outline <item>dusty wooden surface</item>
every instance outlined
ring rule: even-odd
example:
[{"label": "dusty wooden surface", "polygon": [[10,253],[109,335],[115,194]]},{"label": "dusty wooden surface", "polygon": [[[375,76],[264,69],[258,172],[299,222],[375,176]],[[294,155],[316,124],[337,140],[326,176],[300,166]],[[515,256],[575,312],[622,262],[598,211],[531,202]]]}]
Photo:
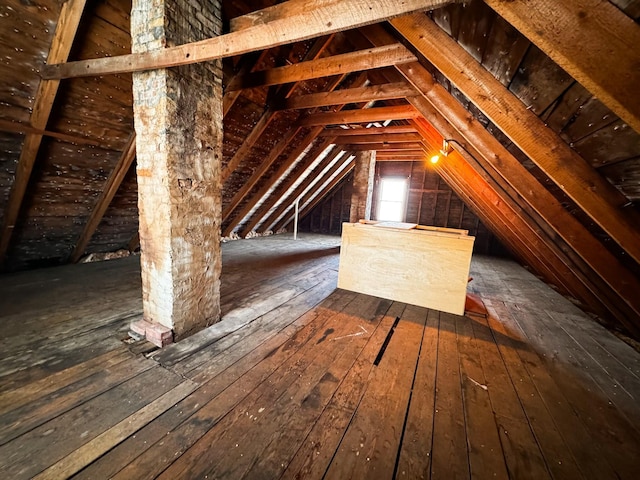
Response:
[{"label": "dusty wooden surface", "polygon": [[274,478],[636,478],[640,465],[636,454],[640,445],[640,355],[514,262],[479,256],[472,260],[470,289],[483,300],[489,315],[457,316],[336,289],[338,238],[306,235],[296,242],[283,235],[223,244],[222,308],[227,320],[164,350],[148,352],[144,345],[122,343],[129,321],[141,313],[138,257],[0,276],[0,320],[3,326],[0,354],[0,475],[4,478]]}]

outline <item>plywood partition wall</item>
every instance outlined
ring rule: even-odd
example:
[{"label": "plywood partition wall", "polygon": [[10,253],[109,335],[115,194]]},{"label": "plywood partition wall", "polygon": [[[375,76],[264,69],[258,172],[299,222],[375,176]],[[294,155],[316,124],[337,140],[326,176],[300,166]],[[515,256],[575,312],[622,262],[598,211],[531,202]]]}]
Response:
[{"label": "plywood partition wall", "polygon": [[417,228],[405,229],[373,225],[346,223],[343,226],[338,283],[339,288],[389,299],[460,315],[464,314],[464,308],[471,257],[475,238],[467,235],[462,231],[455,233],[425,230]]}]

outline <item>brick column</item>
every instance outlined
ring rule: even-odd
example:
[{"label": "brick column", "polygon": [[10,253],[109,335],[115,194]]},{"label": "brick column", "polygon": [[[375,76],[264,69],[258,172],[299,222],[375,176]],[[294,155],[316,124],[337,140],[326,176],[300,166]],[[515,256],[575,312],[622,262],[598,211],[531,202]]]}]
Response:
[{"label": "brick column", "polygon": [[363,151],[356,154],[353,184],[353,190],[351,199],[350,222],[357,222],[361,219],[370,220],[371,216],[372,201],[375,169],[376,151]]},{"label": "brick column", "polygon": [[[138,195],[144,318],[148,323],[145,328],[155,328],[146,338],[170,336],[169,328],[176,339],[185,337],[219,320],[221,256],[220,249],[221,193],[220,176],[222,152],[222,68],[220,60],[192,65],[133,74],[134,112],[136,134]],[[133,0],[131,23],[133,52],[143,52],[218,36],[222,31],[221,0]]]}]

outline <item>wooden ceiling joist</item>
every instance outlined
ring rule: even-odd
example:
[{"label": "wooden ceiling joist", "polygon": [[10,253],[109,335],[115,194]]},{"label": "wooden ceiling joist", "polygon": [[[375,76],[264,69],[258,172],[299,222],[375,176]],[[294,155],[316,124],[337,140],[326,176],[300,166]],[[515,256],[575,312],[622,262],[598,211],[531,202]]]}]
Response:
[{"label": "wooden ceiling joist", "polygon": [[190,64],[248,53],[363,26],[408,13],[436,8],[453,2],[449,0],[381,0],[362,8],[361,0],[290,0],[281,4],[234,19],[230,24],[242,27],[228,34],[201,41],[145,53],[126,55],[67,63],[49,62],[43,70],[43,78],[52,79],[102,75],[149,70]]},{"label": "wooden ceiling joist", "polygon": [[336,137],[335,144],[384,144],[388,143],[392,144],[411,142],[420,142],[422,137],[417,133],[387,133],[389,134],[367,135],[357,135]]},{"label": "wooden ceiling joist", "polygon": [[5,120],[0,120],[0,131],[9,133],[30,134],[40,135],[44,137],[49,137],[74,144],[86,145],[90,145],[104,148],[113,149],[114,146],[103,141],[94,140],[90,138],[73,135],[34,128],[32,126],[19,123],[10,122]]},{"label": "wooden ceiling joist", "polygon": [[[276,118],[278,111],[270,106],[267,106],[261,117],[226,166],[222,169],[221,176],[221,181],[224,185],[226,181],[245,158],[262,135],[271,122]],[[318,39],[304,57],[304,60],[310,61],[318,57],[328,46],[333,37],[331,36],[326,36]],[[279,98],[284,99],[288,98],[300,83],[297,81],[283,86],[275,93]],[[336,81],[329,87],[332,89],[339,83]]]},{"label": "wooden ceiling joist", "polygon": [[[306,61],[262,71],[258,71],[234,78],[225,89],[231,91],[296,82],[366,70],[381,68],[416,61],[416,57],[403,46],[398,44],[347,53],[310,61]],[[336,102],[340,103],[352,103],[350,102]]]},{"label": "wooden ceiling joist", "polygon": [[359,88],[343,89],[333,92],[323,92],[299,96],[290,98],[279,107],[283,109],[301,109],[335,105],[340,104],[358,103],[365,102],[405,98],[416,94],[413,87],[403,82],[394,83],[379,85],[375,85]]},{"label": "wooden ceiling joist", "polygon": [[400,106],[380,107],[345,111],[339,112],[328,112],[316,113],[303,118],[300,122],[300,126],[308,126],[345,125],[359,123],[381,122],[389,120],[402,120],[416,118],[420,115],[411,105],[404,105]]},{"label": "wooden ceiling joist", "polygon": [[125,148],[118,161],[114,169],[108,178],[83,230],[68,261],[75,264],[82,256],[91,238],[98,227],[102,219],[130,168],[135,158],[136,152],[135,142],[136,136],[134,132],[130,137]]},{"label": "wooden ceiling joist", "polygon": [[[25,194],[43,137],[41,133],[26,133],[9,198],[4,211],[4,220],[0,234],[0,266],[3,265]],[[62,4],[60,14],[47,59],[48,64],[64,63],[68,58],[85,5],[86,0],[70,0]],[[41,80],[36,93],[30,118],[30,126],[37,130],[46,130],[51,112],[59,87],[59,80]]]},{"label": "wooden ceiling joist", "polygon": [[380,151],[385,151],[402,152],[408,150],[417,150],[424,147],[420,141],[412,141],[414,142],[390,143],[376,143],[354,144],[347,143],[344,145],[348,145],[347,149],[354,151],[367,151],[371,150]]},{"label": "wooden ceiling joist", "polygon": [[391,20],[391,25],[437,68],[504,133],[616,242],[636,261],[640,263],[640,230],[621,209],[628,200],[575,152],[518,99],[476,61],[459,45],[424,15],[418,14]]},{"label": "wooden ceiling joist", "polygon": [[367,135],[391,134],[404,133],[415,133],[416,131],[414,127],[410,125],[398,125],[400,126],[377,127],[363,128],[365,127],[349,128],[346,129],[342,128],[325,128],[321,135],[324,136],[330,136],[337,137]]},{"label": "wooden ceiling joist", "polygon": [[636,131],[640,133],[640,96],[630,92],[636,92],[640,81],[640,27],[611,2],[596,0],[565,0],[558,2],[547,0],[518,0],[507,2],[499,0],[484,1],[502,17],[530,40],[576,80],[598,98]]},{"label": "wooden ceiling joist", "polygon": [[[240,61],[240,65],[237,73],[231,78],[231,82],[233,82],[235,78],[246,74],[254,70],[261,60],[269,54],[269,50],[264,50],[261,52],[252,52],[249,54],[243,56]],[[242,92],[238,90],[236,91],[225,91],[223,97],[223,116],[226,116]]]}]

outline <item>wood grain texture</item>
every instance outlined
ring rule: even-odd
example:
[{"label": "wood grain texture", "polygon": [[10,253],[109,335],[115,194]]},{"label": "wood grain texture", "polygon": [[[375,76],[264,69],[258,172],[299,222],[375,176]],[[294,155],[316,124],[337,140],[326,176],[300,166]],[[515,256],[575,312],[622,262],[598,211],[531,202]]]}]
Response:
[{"label": "wood grain texture", "polygon": [[446,76],[535,163],[634,259],[640,262],[640,247],[638,227],[620,208],[626,201],[624,196],[602,177],[564,142],[548,128],[498,81],[425,16],[417,14],[392,20],[392,25],[433,63]]},{"label": "wood grain texture", "polygon": [[[406,0],[400,3],[389,0],[378,2],[373,6],[364,6],[360,0],[353,0],[313,2],[306,0],[290,0],[283,5],[279,5],[271,8],[268,15],[269,21],[210,39],[148,53],[125,55],[117,57],[49,65],[42,71],[45,79],[100,75],[156,69],[189,64],[238,55],[354,28],[411,12],[420,11],[448,4],[452,0]],[[262,16],[260,12],[254,12],[254,15]]]},{"label": "wood grain texture", "polygon": [[640,98],[628,95],[635,90],[640,80],[640,53],[636,47],[640,44],[640,30],[636,24],[608,1],[596,0],[573,0],[560,3],[547,0],[505,2],[496,0],[490,0],[486,3],[534,43],[575,79],[583,85],[636,130],[640,132]]},{"label": "wood grain texture", "polygon": [[464,311],[464,302],[470,262],[474,238],[469,236],[414,230],[405,231],[360,224],[344,224],[343,229],[341,256],[338,284],[339,288],[380,296],[416,305],[461,315]]},{"label": "wood grain texture", "polygon": [[420,114],[411,106],[391,106],[387,107],[379,107],[362,109],[345,112],[325,112],[312,114],[304,118],[300,122],[300,126],[313,126],[320,125],[324,126],[328,125],[358,123],[364,123],[389,120],[402,120],[416,118]]},{"label": "wood grain texture", "polygon": [[280,107],[286,109],[299,109],[353,103],[357,103],[373,101],[379,101],[402,98],[416,94],[415,90],[409,85],[403,82],[346,89],[341,89],[334,92],[323,92],[312,94],[298,96],[290,98]]},{"label": "wood grain texture", "polygon": [[347,53],[293,64],[262,71],[258,71],[234,78],[226,88],[229,91],[290,83],[365,70],[380,68],[416,61],[416,57],[400,44],[395,44],[382,47]]}]

